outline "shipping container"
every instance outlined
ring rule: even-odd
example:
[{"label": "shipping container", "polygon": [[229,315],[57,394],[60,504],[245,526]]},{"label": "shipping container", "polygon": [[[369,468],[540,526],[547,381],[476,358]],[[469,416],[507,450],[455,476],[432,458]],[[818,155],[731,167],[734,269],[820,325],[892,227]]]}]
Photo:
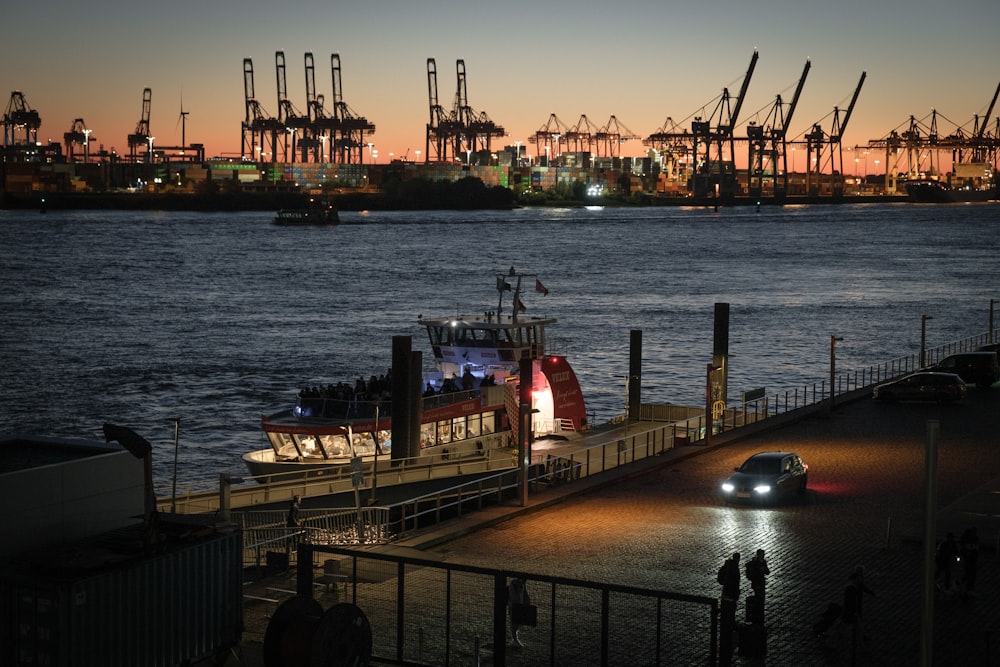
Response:
[{"label": "shipping container", "polygon": [[240,642],[242,627],[242,535],[239,528],[183,525],[181,530],[168,530],[164,521],[160,540],[150,543],[142,526],[129,527],[78,544],[12,557],[0,573],[0,665],[16,667],[168,667],[223,655]]}]

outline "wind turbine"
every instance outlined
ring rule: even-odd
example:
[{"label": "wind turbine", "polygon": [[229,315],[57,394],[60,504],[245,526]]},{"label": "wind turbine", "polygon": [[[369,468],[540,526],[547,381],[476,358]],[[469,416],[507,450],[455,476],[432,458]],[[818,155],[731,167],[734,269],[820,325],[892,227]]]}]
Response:
[{"label": "wind turbine", "polygon": [[[181,93],[180,104],[180,111],[178,119],[178,123],[181,127],[182,131],[182,138],[181,147],[186,149],[186,117],[189,112],[185,111],[183,107],[183,93]],[[176,124],[175,129],[176,131]]]}]

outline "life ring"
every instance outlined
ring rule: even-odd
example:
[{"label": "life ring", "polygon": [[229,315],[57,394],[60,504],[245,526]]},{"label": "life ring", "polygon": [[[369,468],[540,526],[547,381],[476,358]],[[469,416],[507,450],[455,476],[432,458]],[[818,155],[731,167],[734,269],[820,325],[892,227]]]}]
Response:
[{"label": "life ring", "polygon": [[441,459],[445,461],[449,459],[449,453],[448,449],[443,449],[441,452]]}]

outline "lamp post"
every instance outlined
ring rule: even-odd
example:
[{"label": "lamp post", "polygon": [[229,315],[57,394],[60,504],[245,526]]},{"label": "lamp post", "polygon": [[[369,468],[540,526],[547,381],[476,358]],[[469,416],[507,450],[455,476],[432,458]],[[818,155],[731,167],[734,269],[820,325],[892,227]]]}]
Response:
[{"label": "lamp post", "polygon": [[926,341],[926,321],[934,318],[925,314],[921,316],[921,336],[920,341],[919,364],[919,368],[924,368],[926,361],[925,341]]},{"label": "lamp post", "polygon": [[830,393],[827,412],[828,416],[832,412],[835,402],[835,377],[836,355],[836,342],[845,340],[841,337],[838,337],[831,335],[830,340]]}]

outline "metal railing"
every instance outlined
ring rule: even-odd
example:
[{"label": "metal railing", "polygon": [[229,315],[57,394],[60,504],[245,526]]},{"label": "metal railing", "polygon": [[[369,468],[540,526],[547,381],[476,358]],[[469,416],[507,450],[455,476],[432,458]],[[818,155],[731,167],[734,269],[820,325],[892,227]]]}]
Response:
[{"label": "metal railing", "polygon": [[[339,561],[338,572],[347,579],[347,600],[363,613],[372,633],[372,658],[380,664],[428,666],[493,664],[579,665],[716,665],[719,628],[719,603],[715,598],[533,573],[442,562],[408,556],[302,544],[297,557],[300,563],[332,559]],[[519,632],[525,646],[512,651],[506,592],[508,583],[515,576],[523,579],[537,613],[537,624]],[[264,648],[280,651],[285,642],[279,632],[308,633],[308,619],[283,618],[284,625],[267,631],[273,644]],[[296,587],[299,596],[314,596],[313,567],[298,569]]]}]

